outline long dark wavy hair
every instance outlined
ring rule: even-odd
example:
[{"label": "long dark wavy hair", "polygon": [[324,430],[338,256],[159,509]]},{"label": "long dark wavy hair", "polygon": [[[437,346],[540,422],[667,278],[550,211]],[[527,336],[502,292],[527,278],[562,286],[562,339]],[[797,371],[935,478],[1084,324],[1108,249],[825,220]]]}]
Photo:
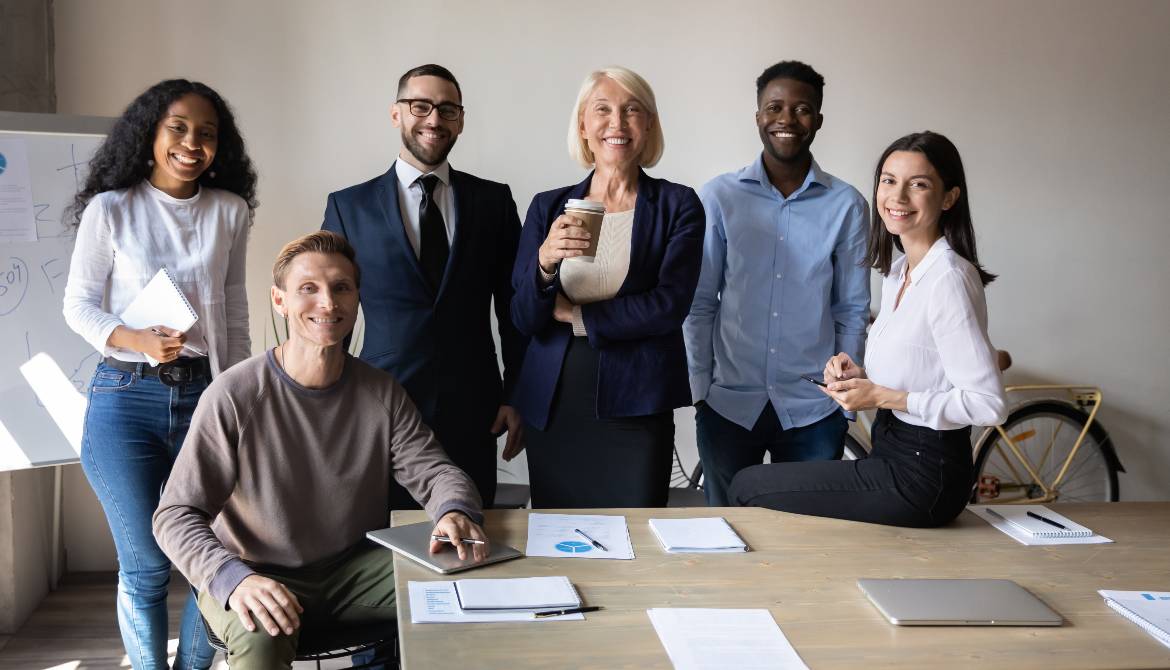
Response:
[{"label": "long dark wavy hair", "polygon": [[923,154],[942,178],[944,192],[959,187],[959,197],[950,208],[941,212],[938,224],[941,232],[953,250],[977,268],[983,285],[990,284],[997,276],[986,271],[978,261],[964,168],[958,150],[948,138],[939,133],[925,131],[907,135],[896,140],[884,151],[875,168],[871,228],[865,264],[877,270],[884,276],[889,274],[894,247],[904,253],[900,238],[887,230],[880,215],[877,191],[883,166],[888,157],[895,151],[909,151]]},{"label": "long dark wavy hair", "polygon": [[257,177],[230,108],[220,95],[205,84],[184,79],[171,79],[155,84],[137,97],[125,110],[90,162],[88,175],[83,186],[65,212],[65,220],[75,226],[79,224],[82,213],[89,201],[98,193],[131,187],[148,178],[152,172],[153,145],[160,122],[172,103],[187,94],[199,95],[212,103],[218,118],[218,144],[213,164],[198,177],[199,185],[230,191],[245,199],[250,211],[255,211]]}]

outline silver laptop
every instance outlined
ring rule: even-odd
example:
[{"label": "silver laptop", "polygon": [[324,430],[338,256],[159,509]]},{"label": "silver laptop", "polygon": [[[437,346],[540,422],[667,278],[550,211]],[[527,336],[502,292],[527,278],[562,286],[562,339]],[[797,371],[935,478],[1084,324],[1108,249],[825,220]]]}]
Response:
[{"label": "silver laptop", "polygon": [[431,554],[429,550],[434,523],[426,522],[418,523],[366,532],[367,538],[442,574],[449,574],[524,556],[523,553],[510,546],[494,542],[490,542],[490,554],[486,559],[477,562],[469,556],[467,560],[460,560],[453,547],[444,547],[438,554]]},{"label": "silver laptop", "polygon": [[987,579],[858,579],[858,585],[880,612],[892,623],[897,625],[980,626],[1058,626],[1062,624],[1062,617],[1029,592],[1011,580]]}]

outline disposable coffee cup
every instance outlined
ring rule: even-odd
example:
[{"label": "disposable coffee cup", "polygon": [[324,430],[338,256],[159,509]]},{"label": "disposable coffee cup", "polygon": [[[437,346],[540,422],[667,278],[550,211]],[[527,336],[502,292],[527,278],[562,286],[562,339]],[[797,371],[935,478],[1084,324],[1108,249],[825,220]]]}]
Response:
[{"label": "disposable coffee cup", "polygon": [[589,247],[583,251],[583,258],[591,259],[595,257],[600,237],[605,210],[604,203],[594,201],[574,199],[569,199],[565,208],[565,213],[582,221],[590,234]]}]

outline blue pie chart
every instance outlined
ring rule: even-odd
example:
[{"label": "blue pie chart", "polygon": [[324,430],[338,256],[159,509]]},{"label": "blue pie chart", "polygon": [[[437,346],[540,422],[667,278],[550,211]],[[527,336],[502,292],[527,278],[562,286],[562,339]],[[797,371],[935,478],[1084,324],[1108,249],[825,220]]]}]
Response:
[{"label": "blue pie chart", "polygon": [[558,551],[575,554],[580,553],[584,553],[592,550],[593,548],[590,544],[580,541],[571,540],[567,541],[563,541],[556,544],[555,547]]},{"label": "blue pie chart", "polygon": [[4,154],[0,153],[0,174],[3,174],[7,166],[7,160]]}]

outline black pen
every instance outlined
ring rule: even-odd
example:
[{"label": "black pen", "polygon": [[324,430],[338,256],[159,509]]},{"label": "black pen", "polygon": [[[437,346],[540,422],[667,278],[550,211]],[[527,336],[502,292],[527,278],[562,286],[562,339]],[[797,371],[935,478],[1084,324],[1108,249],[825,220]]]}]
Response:
[{"label": "black pen", "polygon": [[535,613],[535,618],[542,618],[566,615],[572,614],[598,611],[603,608],[599,606],[587,606],[583,607],[578,607],[559,610],[543,611]]},{"label": "black pen", "polygon": [[574,532],[578,534],[590,542],[595,548],[608,552],[608,550],[605,546],[582,531],[580,529],[574,528]]},{"label": "black pen", "polygon": [[1025,514],[1030,517],[1041,521],[1063,530],[1069,530],[1066,526],[1058,522],[1035,513],[1029,510]]},{"label": "black pen", "polygon": [[[461,543],[466,544],[483,545],[486,541],[470,538],[461,538]],[[433,541],[449,543],[453,542],[448,536],[432,535],[431,537]]]}]

